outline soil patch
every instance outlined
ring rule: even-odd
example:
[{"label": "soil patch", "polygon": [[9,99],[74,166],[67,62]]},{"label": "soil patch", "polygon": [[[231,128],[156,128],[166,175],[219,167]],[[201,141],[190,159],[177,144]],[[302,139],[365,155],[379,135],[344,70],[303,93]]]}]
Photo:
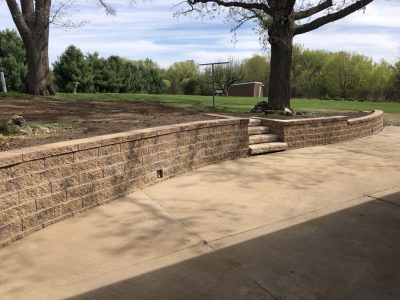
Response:
[{"label": "soil patch", "polygon": [[50,126],[50,131],[30,136],[4,136],[0,138],[0,151],[15,149],[57,142],[67,140],[127,131],[137,129],[213,119],[213,117],[205,116],[203,112],[189,108],[179,108],[156,103],[140,102],[123,103],[119,102],[91,102],[44,100],[27,100],[7,98],[0,98],[0,121],[6,121],[14,115],[21,115],[27,120],[28,124]]},{"label": "soil patch", "polygon": [[[152,127],[212,119],[216,119],[194,108],[183,108],[158,103],[140,102],[105,102],[89,101],[85,102],[69,100],[63,101],[43,99],[35,100],[8,98],[0,98],[0,121],[6,121],[14,115],[22,115],[37,134],[29,136],[24,135],[12,136],[5,135],[0,137],[0,151],[4,151],[14,149],[94,136]],[[249,118],[254,117],[260,117],[276,119],[298,119],[316,117],[341,115],[350,118],[354,118],[368,115],[368,112],[349,112],[335,112],[289,116],[277,114],[251,113],[224,113],[232,116]]]}]

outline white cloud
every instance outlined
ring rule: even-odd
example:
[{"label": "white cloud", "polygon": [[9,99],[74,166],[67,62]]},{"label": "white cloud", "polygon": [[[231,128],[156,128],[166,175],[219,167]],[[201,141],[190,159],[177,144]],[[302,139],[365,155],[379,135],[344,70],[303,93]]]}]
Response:
[{"label": "white cloud", "polygon": [[[78,22],[84,20],[89,22],[85,27],[65,31],[53,28],[51,32],[50,47],[50,60],[54,61],[69,45],[74,44],[85,52],[98,51],[102,56],[119,55],[133,59],[151,58],[161,65],[166,66],[174,62],[189,59],[193,59],[199,62],[210,61],[232,57],[245,58],[255,54],[263,54],[256,34],[248,26],[238,32],[238,43],[232,44],[232,34],[222,18],[208,19],[201,20],[192,16],[175,18],[172,14],[177,10],[172,6],[175,1],[155,0],[144,3],[138,1],[132,7],[129,0],[110,1],[117,9],[117,17],[106,16],[102,10],[93,3],[96,1],[78,1],[77,12],[71,12],[73,21]],[[365,13],[359,12],[313,32],[296,37],[295,42],[303,44],[306,48],[331,50],[335,51],[342,50],[355,51],[372,57],[376,60],[384,58],[394,62],[400,54],[400,19],[397,15],[400,10],[400,1],[375,0],[367,9]],[[0,29],[14,27],[5,2],[0,0]]]},{"label": "white cloud", "polygon": [[347,25],[375,26],[381,27],[396,28],[400,28],[400,18],[398,17],[400,9],[400,5],[399,1],[391,0],[392,1],[384,0],[376,0],[369,5],[368,5],[365,11],[361,11],[354,14],[349,18],[344,19]]}]

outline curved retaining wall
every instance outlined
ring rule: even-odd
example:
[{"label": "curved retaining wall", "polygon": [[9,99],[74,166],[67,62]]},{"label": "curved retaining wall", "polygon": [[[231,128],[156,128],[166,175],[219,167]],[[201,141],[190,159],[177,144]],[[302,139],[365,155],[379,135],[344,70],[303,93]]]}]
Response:
[{"label": "curved retaining wall", "polygon": [[262,125],[270,127],[271,132],[279,136],[279,141],[288,143],[289,148],[297,148],[341,142],[373,134],[379,132],[383,129],[383,111],[374,111],[373,113],[359,118],[349,119],[343,116],[286,120],[281,120],[262,118]]},{"label": "curved retaining wall", "polygon": [[4,152],[0,152],[0,248],[32,232],[88,209],[117,198],[134,190],[156,182],[165,178],[205,165],[228,159],[232,159],[246,156],[248,152],[248,119],[223,119],[166,126],[58,143]]}]

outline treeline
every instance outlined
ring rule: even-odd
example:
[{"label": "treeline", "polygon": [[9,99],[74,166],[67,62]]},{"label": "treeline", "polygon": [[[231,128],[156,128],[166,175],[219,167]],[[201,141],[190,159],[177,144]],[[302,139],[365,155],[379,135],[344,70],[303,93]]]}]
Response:
[{"label": "treeline", "polygon": [[[67,92],[72,90],[77,82],[77,92],[103,92],[126,93],[154,93],[200,95],[208,95],[212,92],[211,75],[210,67],[201,69],[197,63],[191,60],[173,63],[169,68],[163,69],[150,59],[134,61],[116,56],[111,56],[107,59],[100,57],[98,53],[84,55],[81,50],[73,46],[69,46],[53,65],[54,83],[59,91]],[[226,93],[230,84],[245,80],[252,81],[257,77],[261,81],[266,82],[268,71],[268,63],[265,57],[257,56],[242,62],[231,60],[229,65],[222,67],[216,67],[215,72],[216,88],[221,89]]]},{"label": "treeline", "polygon": [[116,56],[111,56],[106,59],[99,56],[97,52],[84,55],[81,50],[73,46],[69,46],[53,65],[54,82],[58,91],[67,92],[71,91],[76,83],[78,92],[96,92],[119,93],[159,93],[162,91],[163,81],[160,69],[155,62],[149,59],[136,61],[130,60]]},{"label": "treeline", "polygon": [[393,65],[383,60],[377,63],[367,56],[343,51],[339,52],[331,52],[320,50],[310,50],[298,46],[294,47],[292,70],[292,96],[297,97],[327,99],[363,100],[372,101],[400,101],[400,61]]},{"label": "treeline", "polygon": [[[58,58],[53,65],[53,77],[58,91],[65,92],[71,92],[75,86],[78,92],[144,93],[187,94],[208,95],[212,92],[210,68],[201,67],[194,61],[176,62],[166,69],[159,67],[153,60],[131,60],[117,56],[111,56],[107,58],[100,57],[97,52],[85,54],[75,46],[70,46]],[[345,52],[331,52],[320,50],[310,50],[296,45],[293,53],[292,76],[292,97],[305,98],[338,99],[369,101],[393,101],[400,102],[400,61],[392,65],[383,60],[378,63],[366,56],[355,53]],[[263,82],[265,86],[264,95],[268,94],[269,70],[269,60],[267,56],[254,55],[253,57],[241,61],[231,59],[230,64],[216,67],[216,88],[226,94],[230,85],[235,83],[256,81]],[[13,90],[21,90],[27,72],[25,54],[21,40],[15,30],[0,31],[0,58],[7,81],[8,89]]]}]

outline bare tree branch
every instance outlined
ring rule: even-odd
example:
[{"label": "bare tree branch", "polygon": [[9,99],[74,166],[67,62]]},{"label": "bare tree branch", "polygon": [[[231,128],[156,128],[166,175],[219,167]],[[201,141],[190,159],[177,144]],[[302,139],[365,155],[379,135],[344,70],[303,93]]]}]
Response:
[{"label": "bare tree branch", "polygon": [[270,14],[271,13],[269,5],[265,3],[257,3],[238,1],[233,1],[213,0],[187,0],[187,3],[192,7],[197,4],[204,4],[211,3],[216,4],[220,6],[227,7],[238,7],[246,9],[256,9],[261,10],[268,14]]},{"label": "bare tree branch", "polygon": [[259,18],[255,15],[250,15],[246,16],[243,16],[239,18],[236,22],[236,23],[231,29],[232,32],[235,32],[240,28],[246,23],[251,20],[254,19]]},{"label": "bare tree branch", "polygon": [[305,10],[299,11],[294,13],[294,18],[295,20],[299,20],[310,17],[315,14],[324,10],[332,6],[333,4],[332,0],[327,0],[317,5]]},{"label": "bare tree branch", "polygon": [[108,4],[107,4],[105,0],[98,0],[99,4],[103,9],[104,7],[105,12],[110,15],[115,15],[116,13],[116,12],[115,8],[112,7]]},{"label": "bare tree branch", "polygon": [[86,24],[88,22],[84,21],[81,21],[77,23],[76,23],[69,19],[70,16],[68,12],[71,11],[76,2],[76,0],[61,0],[57,1],[54,1],[51,8],[51,14],[49,17],[49,23],[57,28],[68,29],[74,28],[78,28]]},{"label": "bare tree branch", "polygon": [[358,0],[358,1],[334,13],[325,15],[310,22],[302,25],[297,25],[294,32],[295,35],[306,33],[310,31],[314,30],[324,25],[335,21],[345,17],[358,10],[364,7],[375,0]]},{"label": "bare tree branch", "polygon": [[34,11],[34,7],[33,0],[21,0],[21,6],[23,16],[32,15]]},{"label": "bare tree branch", "polygon": [[11,13],[11,15],[15,24],[21,35],[23,37],[29,34],[30,30],[28,25],[25,20],[17,3],[15,0],[6,0],[6,2],[8,6]]}]

